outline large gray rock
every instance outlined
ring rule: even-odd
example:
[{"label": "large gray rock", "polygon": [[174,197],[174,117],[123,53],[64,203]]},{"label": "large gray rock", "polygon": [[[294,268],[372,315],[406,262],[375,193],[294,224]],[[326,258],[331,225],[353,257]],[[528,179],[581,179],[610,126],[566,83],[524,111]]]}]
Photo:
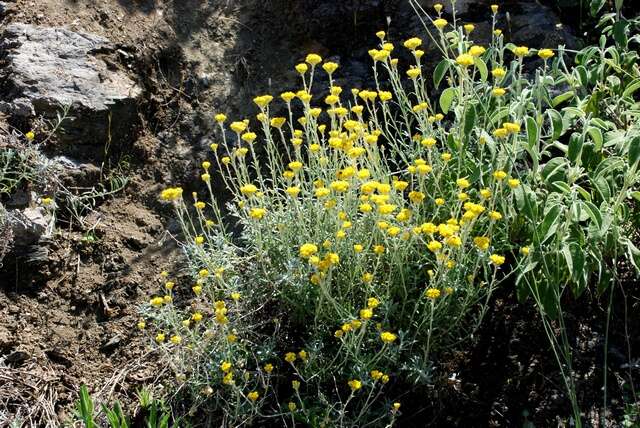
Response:
[{"label": "large gray rock", "polygon": [[62,28],[41,27],[25,24],[12,24],[5,29],[0,47],[4,53],[6,66],[5,101],[0,104],[0,109],[14,116],[40,114],[54,118],[63,105],[70,105],[71,120],[66,121],[59,136],[62,142],[72,143],[75,148],[73,154],[82,157],[91,157],[103,151],[95,149],[106,142],[110,135],[114,138],[126,137],[137,123],[137,102],[142,92],[141,88],[130,78],[124,68],[118,65],[117,50],[111,42],[97,35],[78,33]]}]

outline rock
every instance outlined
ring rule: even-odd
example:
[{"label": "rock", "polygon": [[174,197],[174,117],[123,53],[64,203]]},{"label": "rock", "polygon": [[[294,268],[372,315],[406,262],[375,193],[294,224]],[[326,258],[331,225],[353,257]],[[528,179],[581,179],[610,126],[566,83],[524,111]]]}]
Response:
[{"label": "rock", "polygon": [[142,93],[141,88],[118,65],[118,51],[110,41],[97,35],[75,32],[62,28],[40,27],[27,24],[10,24],[4,31],[0,48],[5,52],[7,97],[0,106],[0,110],[19,116],[43,115],[52,119],[65,106],[70,106],[69,116],[58,135],[62,143],[73,143],[71,153],[77,157],[94,159],[102,157],[104,150],[100,147],[110,139],[116,140],[130,134],[138,123],[136,104]]},{"label": "rock", "polygon": [[28,208],[21,210],[9,211],[9,220],[12,229],[14,240],[17,246],[28,246],[38,242],[40,238],[46,231],[50,217],[41,206],[36,208]]},{"label": "rock", "polygon": [[551,48],[555,49],[558,45],[564,45],[569,48],[574,48],[578,46],[578,41],[561,23],[559,18],[549,7],[541,5],[537,2],[530,3],[526,2],[520,2],[514,9],[510,22],[511,41],[518,45],[523,45],[535,48]]}]

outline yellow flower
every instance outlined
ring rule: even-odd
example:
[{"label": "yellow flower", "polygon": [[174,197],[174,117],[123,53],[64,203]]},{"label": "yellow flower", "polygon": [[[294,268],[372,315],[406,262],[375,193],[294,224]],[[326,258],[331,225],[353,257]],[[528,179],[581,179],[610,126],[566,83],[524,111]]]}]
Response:
[{"label": "yellow flower", "polygon": [[420,38],[414,37],[409,39],[404,42],[404,47],[408,49],[414,50],[422,44],[422,40]]},{"label": "yellow flower", "polygon": [[33,131],[29,131],[25,134],[25,138],[29,141],[33,141],[35,137],[35,135]]},{"label": "yellow flower", "polygon": [[503,78],[506,74],[506,72],[503,68],[499,67],[492,69],[491,73],[493,77],[499,79]]},{"label": "yellow flower", "polygon": [[492,90],[492,95],[496,97],[500,97],[505,95],[506,94],[506,90],[504,88],[496,87]]},{"label": "yellow flower", "polygon": [[366,320],[370,320],[373,315],[373,311],[369,308],[364,308],[366,309],[361,309],[359,313],[361,319]]},{"label": "yellow flower", "polygon": [[167,201],[173,201],[178,199],[181,198],[183,190],[180,186],[175,188],[170,188],[166,189],[161,192],[161,199]]},{"label": "yellow flower", "polygon": [[380,335],[380,339],[386,344],[390,344],[394,342],[397,338],[398,337],[394,334],[390,332],[382,332]]},{"label": "yellow flower", "polygon": [[442,248],[442,244],[438,241],[436,240],[432,240],[427,244],[427,248],[432,252],[437,252]]},{"label": "yellow flower", "polygon": [[553,51],[550,49],[540,49],[538,52],[538,56],[543,59],[546,60],[554,56],[555,55]]},{"label": "yellow flower", "polygon": [[221,161],[224,165],[228,165],[231,161],[232,160],[228,157],[226,156],[222,158]]},{"label": "yellow flower", "polygon": [[474,45],[469,48],[469,55],[474,56],[479,56],[485,53],[486,49],[481,46]]},{"label": "yellow flower", "polygon": [[296,354],[293,352],[289,352],[285,354],[285,361],[291,363],[295,362],[296,358]]},{"label": "yellow flower", "polygon": [[465,24],[463,27],[467,33],[471,33],[475,28],[476,27],[472,24]]},{"label": "yellow flower", "polygon": [[288,166],[292,171],[296,172],[300,170],[303,166],[303,163],[298,161],[293,161],[289,163]]},{"label": "yellow flower", "polygon": [[355,380],[350,380],[348,383],[348,385],[353,392],[357,391],[357,390],[361,389],[362,385],[361,381],[357,380],[353,379]]},{"label": "yellow flower", "polygon": [[247,132],[243,134],[242,133],[241,139],[246,142],[248,143],[252,143],[257,137],[257,135],[255,133],[251,132]]},{"label": "yellow flower", "polygon": [[441,154],[441,159],[446,162],[448,162],[452,157],[451,153],[446,152]]},{"label": "yellow flower", "polygon": [[372,282],[374,277],[373,274],[367,272],[362,275],[362,280],[364,283],[368,283]]},{"label": "yellow flower", "polygon": [[436,139],[429,137],[430,138],[426,138],[421,141],[421,145],[428,148],[433,147],[436,143],[437,142]]},{"label": "yellow flower", "polygon": [[230,371],[232,367],[232,366],[231,362],[227,361],[223,361],[220,365],[220,370],[225,373]]},{"label": "yellow flower", "polygon": [[494,14],[498,12],[498,10],[499,6],[497,4],[493,4],[490,6],[491,10]]},{"label": "yellow flower", "polygon": [[251,196],[255,194],[258,190],[256,186],[252,184],[246,184],[240,187],[240,189],[241,193],[246,196]]},{"label": "yellow flower", "polygon": [[517,188],[520,184],[520,180],[511,178],[513,179],[509,179],[508,182],[509,187],[513,189]]},{"label": "yellow flower", "polygon": [[411,191],[408,196],[409,196],[410,201],[414,203],[419,203],[423,201],[425,197],[425,194],[421,192],[417,191]]},{"label": "yellow flower", "polygon": [[194,322],[198,322],[202,320],[203,317],[201,313],[199,312],[195,312],[191,317],[191,318]]},{"label": "yellow flower", "polygon": [[173,335],[170,339],[171,343],[175,345],[177,345],[181,343],[182,339],[179,335]]},{"label": "yellow flower", "polygon": [[504,179],[507,175],[506,172],[505,172],[501,170],[497,170],[493,173],[493,177],[497,180],[499,181]]},{"label": "yellow flower", "polygon": [[289,402],[288,404],[288,408],[290,412],[294,412],[297,408],[296,404],[293,402]]},{"label": "yellow flower", "polygon": [[375,245],[373,248],[374,253],[379,255],[384,253],[385,249],[386,248],[382,245]]},{"label": "yellow flower", "polygon": [[503,128],[498,128],[493,131],[493,135],[499,138],[504,138],[508,136],[508,132],[507,129]]},{"label": "yellow flower", "polygon": [[302,351],[299,351],[298,356],[301,360],[306,361],[308,357],[308,353],[304,350],[300,350]]},{"label": "yellow flower", "polygon": [[456,62],[460,65],[464,67],[466,67],[470,66],[474,64],[474,59],[472,58],[474,57],[469,54],[461,54],[456,58]]},{"label": "yellow flower", "polygon": [[317,65],[318,64],[322,61],[322,59],[319,54],[311,53],[306,56],[305,61],[309,64],[313,66]]},{"label": "yellow flower", "polygon": [[385,102],[388,101],[392,99],[392,93],[388,91],[379,91],[379,97],[381,102]]},{"label": "yellow flower", "polygon": [[295,66],[295,70],[300,74],[302,75],[306,73],[308,69],[308,67],[307,65],[303,63],[300,63]]},{"label": "yellow flower", "polygon": [[385,31],[381,31],[383,30],[379,31],[375,33],[378,38],[382,40],[382,38],[383,40],[386,34]]},{"label": "yellow flower", "polygon": [[500,29],[495,29],[493,32],[494,35],[499,37],[502,33],[502,30]]},{"label": "yellow flower", "polygon": [[419,68],[413,67],[406,71],[406,74],[412,79],[416,79],[421,73],[421,69]]},{"label": "yellow flower", "polygon": [[456,185],[461,189],[463,189],[469,187],[470,185],[469,181],[465,178],[460,178],[456,180]]},{"label": "yellow flower", "polygon": [[444,19],[440,18],[437,19],[433,21],[434,26],[435,26],[440,30],[447,26],[448,22]]},{"label": "yellow flower", "polygon": [[305,243],[300,247],[299,252],[300,256],[303,258],[307,259],[318,252],[318,248],[315,244],[309,243]]},{"label": "yellow flower", "polygon": [[479,236],[481,237],[475,237],[473,241],[476,246],[481,250],[486,250],[488,249],[490,244],[490,240],[489,238],[484,236]]},{"label": "yellow flower", "polygon": [[520,46],[515,48],[514,47],[513,53],[518,57],[522,57],[527,56],[529,52],[529,48],[525,46]]},{"label": "yellow flower", "polygon": [[521,128],[519,124],[518,123],[510,122],[504,122],[502,125],[504,129],[505,129],[510,133],[517,133],[519,132]]},{"label": "yellow flower", "polygon": [[161,343],[165,341],[165,337],[166,337],[164,333],[158,333],[155,338],[155,339],[157,343]]},{"label": "yellow flower", "polygon": [[228,385],[233,385],[234,383],[233,376],[233,372],[228,372],[223,378],[223,384]]},{"label": "yellow flower", "polygon": [[401,403],[397,402],[394,402],[392,406],[394,411],[398,411],[401,406]]},{"label": "yellow flower", "polygon": [[322,67],[328,74],[332,74],[338,68],[338,64],[337,64],[334,62],[326,62]]},{"label": "yellow flower", "polygon": [[287,194],[291,196],[292,197],[297,197],[297,196],[300,192],[300,188],[297,186],[293,186],[291,187],[290,187],[285,190]]},{"label": "yellow flower", "polygon": [[195,244],[198,245],[202,245],[204,242],[205,238],[202,236],[196,236],[195,239]]},{"label": "yellow flower", "polygon": [[437,3],[433,5],[433,8],[437,11],[435,12],[440,13],[443,8],[443,5],[439,3]]},{"label": "yellow flower", "polygon": [[329,187],[336,192],[346,192],[349,188],[349,182],[342,180],[338,180],[330,183]]},{"label": "yellow flower", "polygon": [[425,292],[425,296],[430,299],[434,300],[440,297],[441,293],[442,292],[438,289],[436,288],[428,288]]},{"label": "yellow flower", "polygon": [[253,100],[255,104],[256,104],[261,108],[263,108],[267,106],[273,99],[274,98],[270,95],[262,95],[264,96],[259,96],[254,98]]},{"label": "yellow flower", "polygon": [[498,266],[502,265],[505,261],[505,257],[500,255],[494,254],[493,254],[489,256],[490,262],[497,266]]},{"label": "yellow flower", "polygon": [[286,121],[286,118],[282,117],[275,117],[270,120],[270,124],[271,126],[276,128],[279,129],[283,126]]},{"label": "yellow flower", "polygon": [[292,92],[289,91],[281,93],[280,97],[287,103],[290,103],[296,96],[296,94]]},{"label": "yellow flower", "polygon": [[256,391],[252,391],[247,394],[247,398],[252,401],[256,401],[259,397],[259,393]]},{"label": "yellow flower", "polygon": [[146,328],[146,324],[144,320],[140,320],[137,324],[137,328],[140,330],[144,330]]},{"label": "yellow flower", "polygon": [[374,309],[380,306],[380,301],[374,297],[369,297],[367,300],[367,308],[372,309]]},{"label": "yellow flower", "polygon": [[322,198],[327,196],[330,194],[330,190],[328,188],[324,187],[320,187],[315,190],[315,196],[319,198]]},{"label": "yellow flower", "polygon": [[527,246],[523,246],[525,247],[521,247],[520,251],[524,256],[528,256],[530,253],[530,248]]},{"label": "yellow flower", "polygon": [[246,130],[248,124],[242,121],[236,121],[231,123],[230,128],[235,132],[239,134]]},{"label": "yellow flower", "polygon": [[454,235],[447,238],[446,239],[446,244],[453,247],[459,247],[462,245],[462,241],[460,237],[455,235]]},{"label": "yellow flower", "polygon": [[493,220],[498,220],[502,219],[502,214],[497,211],[492,211],[489,213],[489,217]]}]

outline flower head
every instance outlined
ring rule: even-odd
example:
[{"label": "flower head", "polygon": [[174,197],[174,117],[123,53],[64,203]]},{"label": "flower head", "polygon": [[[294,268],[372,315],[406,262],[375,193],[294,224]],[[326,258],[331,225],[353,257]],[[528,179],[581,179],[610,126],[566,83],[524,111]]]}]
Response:
[{"label": "flower head", "polygon": [[388,332],[382,332],[380,335],[380,339],[386,344],[390,344],[394,342],[397,338],[397,337],[394,333]]}]

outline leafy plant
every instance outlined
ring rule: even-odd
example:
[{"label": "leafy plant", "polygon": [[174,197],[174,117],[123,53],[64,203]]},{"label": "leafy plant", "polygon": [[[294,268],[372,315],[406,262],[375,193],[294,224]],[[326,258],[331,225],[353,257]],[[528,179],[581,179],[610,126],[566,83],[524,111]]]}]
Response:
[{"label": "leafy plant", "polygon": [[[513,281],[521,301],[532,298],[540,312],[572,404],[574,424],[582,425],[561,303],[567,292],[580,297],[594,280],[602,294],[614,279],[615,260],[624,253],[635,263],[637,251],[624,231],[632,218],[640,152],[634,84],[638,76],[637,59],[627,45],[613,48],[602,45],[575,53],[559,48],[535,50],[505,42],[496,20],[498,7],[493,5],[493,36],[488,48],[473,43],[474,25],[460,25],[453,8],[453,23],[446,20],[438,4],[433,17],[412,1],[442,58],[431,77],[424,74],[422,39],[412,38],[402,43],[413,57],[408,67],[401,67],[385,32],[378,32],[379,46],[370,51],[375,89],[354,89],[345,96],[333,79],[339,66],[310,53],[296,68],[302,79],[301,90],[282,93],[285,116],[273,116],[274,97],[265,94],[254,99],[262,145],[249,120],[231,122],[227,128],[225,114],[216,114],[222,140],[211,145],[213,159],[202,164],[208,204],[196,192],[188,202],[179,186],[165,189],[160,197],[174,206],[195,281],[186,305],[175,291],[179,286],[164,273],[164,289],[143,308],[139,328],[147,329],[176,375],[179,390],[197,408],[227,423],[239,425],[277,417],[284,425],[362,426],[396,422],[401,404],[393,392],[415,385],[430,385],[438,374],[440,352],[472,342],[497,286]],[[224,207],[216,200],[210,180],[214,164],[233,200]],[[314,76],[322,66],[330,85],[322,96],[314,92]],[[436,99],[429,90],[445,86]],[[293,105],[294,98],[300,100],[302,116]],[[560,325],[560,338],[555,335],[554,322]],[[529,64],[535,54],[538,66]],[[323,101],[325,110],[313,105]]]}]

